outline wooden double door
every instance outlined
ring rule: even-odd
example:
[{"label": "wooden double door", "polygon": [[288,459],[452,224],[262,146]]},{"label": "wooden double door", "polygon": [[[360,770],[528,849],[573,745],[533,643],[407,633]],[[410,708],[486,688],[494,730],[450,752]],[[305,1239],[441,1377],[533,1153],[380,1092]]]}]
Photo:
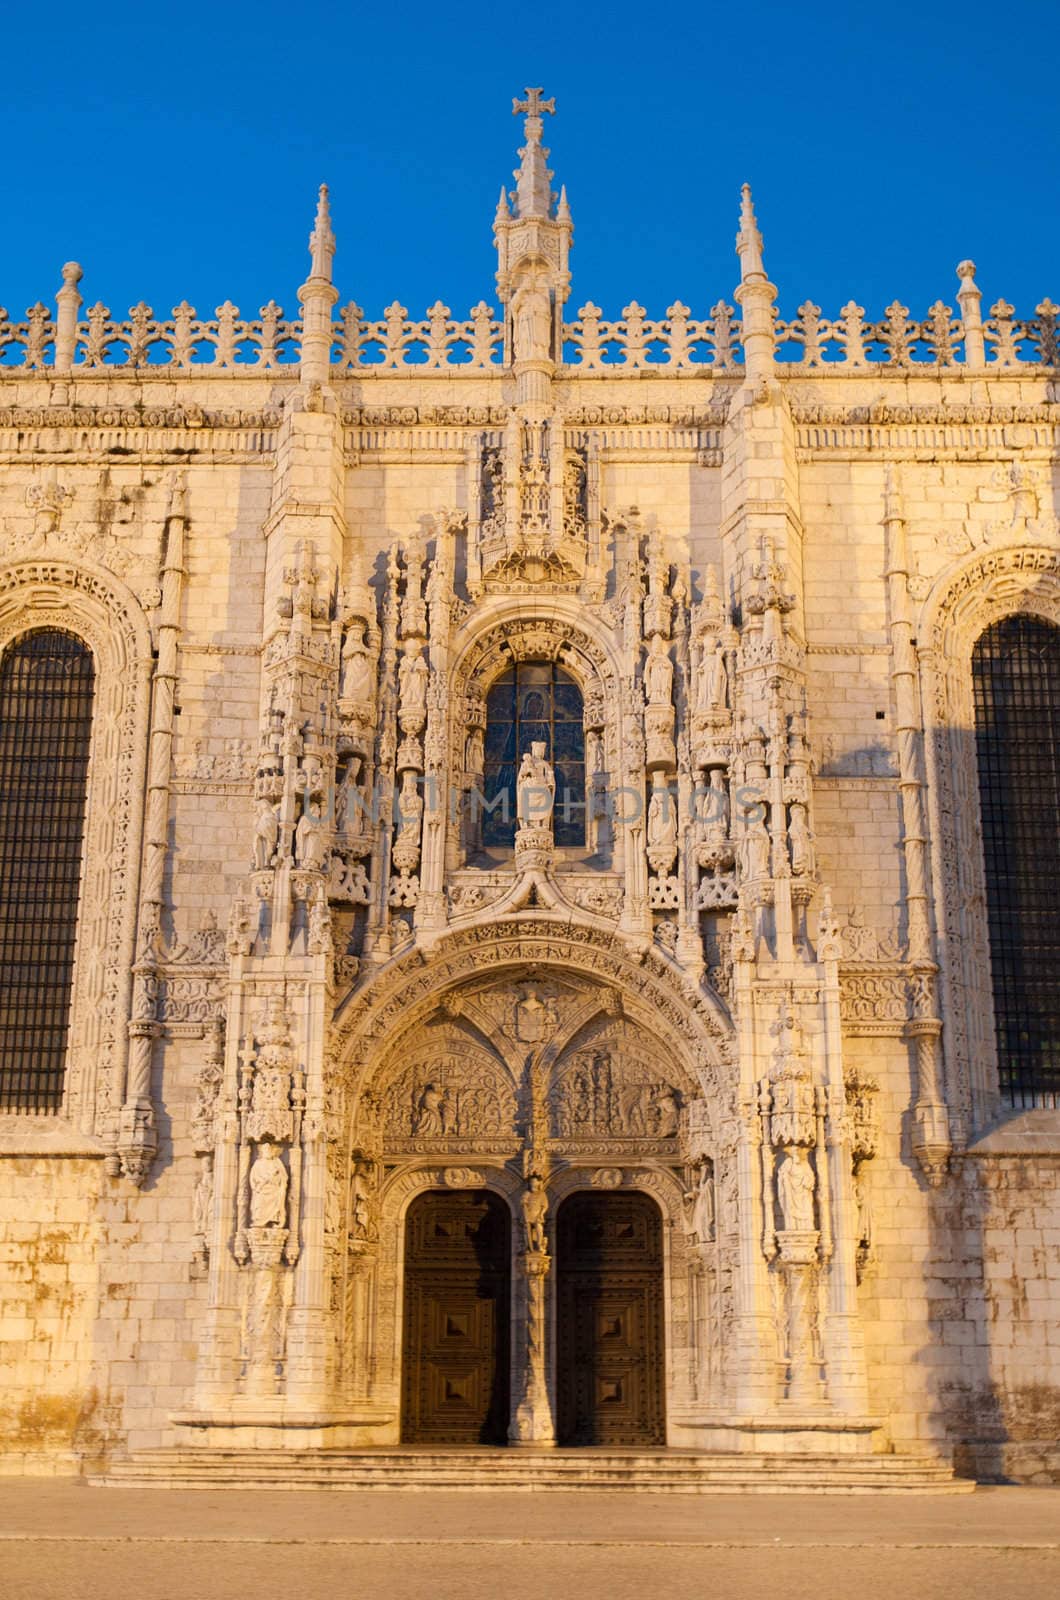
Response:
[{"label": "wooden double door", "polygon": [[[647,1195],[626,1192],[574,1194],[561,1206],[554,1230],[556,1441],[566,1445],[661,1445],[665,1440],[662,1228],[659,1210]],[[504,1200],[487,1190],[429,1191],[412,1203],[406,1219],[403,1351],[402,1438],[411,1443],[456,1446],[506,1443],[509,1420],[510,1380],[511,1217]]]},{"label": "wooden double door", "polygon": [[509,1209],[502,1198],[486,1190],[425,1192],[411,1204],[406,1218],[403,1360],[402,1438],[407,1442],[441,1445],[505,1444],[509,1418],[510,1283],[511,1233]]},{"label": "wooden double door", "polygon": [[583,1192],[571,1196],[560,1208],[556,1229],[556,1360],[557,1442],[566,1445],[660,1445],[665,1443],[663,1263],[661,1217],[656,1204],[645,1194]]}]

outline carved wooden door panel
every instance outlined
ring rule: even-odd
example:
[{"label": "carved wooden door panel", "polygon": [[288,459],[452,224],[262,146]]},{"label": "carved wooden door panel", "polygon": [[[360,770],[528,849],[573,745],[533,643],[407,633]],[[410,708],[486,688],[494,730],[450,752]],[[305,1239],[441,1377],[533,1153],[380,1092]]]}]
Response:
[{"label": "carved wooden door panel", "polygon": [[647,1196],[634,1193],[607,1194],[587,1193],[571,1196],[560,1209],[557,1228],[557,1434],[561,1445],[656,1445],[665,1443],[662,1229],[659,1210]]},{"label": "carved wooden door panel", "polygon": [[509,1415],[510,1219],[504,1200],[486,1190],[430,1192],[419,1197],[409,1208],[406,1225],[403,1349],[402,1437],[405,1442],[460,1445],[506,1442]]}]

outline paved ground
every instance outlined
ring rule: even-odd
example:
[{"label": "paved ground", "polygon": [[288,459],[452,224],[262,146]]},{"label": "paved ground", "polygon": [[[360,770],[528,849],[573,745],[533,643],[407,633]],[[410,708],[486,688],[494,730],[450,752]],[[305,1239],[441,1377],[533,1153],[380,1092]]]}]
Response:
[{"label": "paved ground", "polygon": [[4,1600],[113,1600],[147,1593],[154,1600],[280,1600],[358,1600],[387,1591],[398,1600],[651,1600],[666,1588],[688,1600],[833,1600],[1054,1600],[1060,1590],[1060,1490],[985,1488],[970,1496],[668,1496],[572,1493],[263,1492],[94,1489],[66,1480],[0,1480],[0,1593]]}]

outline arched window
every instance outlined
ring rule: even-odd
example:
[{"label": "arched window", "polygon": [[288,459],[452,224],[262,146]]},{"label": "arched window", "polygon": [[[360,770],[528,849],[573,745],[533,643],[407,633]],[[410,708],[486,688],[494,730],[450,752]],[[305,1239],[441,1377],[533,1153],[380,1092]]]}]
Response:
[{"label": "arched window", "polygon": [[585,749],[582,694],[575,680],[554,662],[518,662],[496,679],[488,692],[484,774],[484,809],[481,838],[486,846],[513,846],[517,811],[516,780],[520,760],[534,742],[543,742],[556,779],[554,834],[556,846],[585,846],[586,836],[585,785]]},{"label": "arched window", "polygon": [[1013,615],[991,625],[977,641],[973,654],[976,739],[994,1008],[1002,1099],[1017,1107],[1060,1106],[1060,628],[1028,615]]},{"label": "arched window", "polygon": [[93,654],[80,640],[56,629],[30,632],[9,647],[0,660],[0,1111],[54,1112],[61,1106],[77,920],[94,681]]}]

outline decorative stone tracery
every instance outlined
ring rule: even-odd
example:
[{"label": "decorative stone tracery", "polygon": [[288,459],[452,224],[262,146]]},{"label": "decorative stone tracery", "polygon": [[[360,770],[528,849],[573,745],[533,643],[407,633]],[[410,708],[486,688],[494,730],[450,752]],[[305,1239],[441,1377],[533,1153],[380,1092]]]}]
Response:
[{"label": "decorative stone tracery", "polygon": [[35,627],[60,627],[77,635],[92,649],[96,681],[86,807],[82,884],[69,1031],[70,1037],[62,1117],[81,1136],[99,1136],[111,1150],[117,1145],[120,1112],[124,1097],[137,908],[136,888],[141,848],[152,657],[148,626],[140,606],[119,580],[93,566],[44,557],[0,567],[0,649]]},{"label": "decorative stone tracery", "polygon": [[1060,625],[1060,552],[1020,542],[967,558],[941,574],[923,608],[919,630],[926,745],[932,864],[947,1001],[947,1025],[943,1036],[948,1094],[961,1141],[991,1121],[999,1106],[996,1046],[991,991],[977,778],[971,660],[975,641],[994,622],[1021,610]]}]

